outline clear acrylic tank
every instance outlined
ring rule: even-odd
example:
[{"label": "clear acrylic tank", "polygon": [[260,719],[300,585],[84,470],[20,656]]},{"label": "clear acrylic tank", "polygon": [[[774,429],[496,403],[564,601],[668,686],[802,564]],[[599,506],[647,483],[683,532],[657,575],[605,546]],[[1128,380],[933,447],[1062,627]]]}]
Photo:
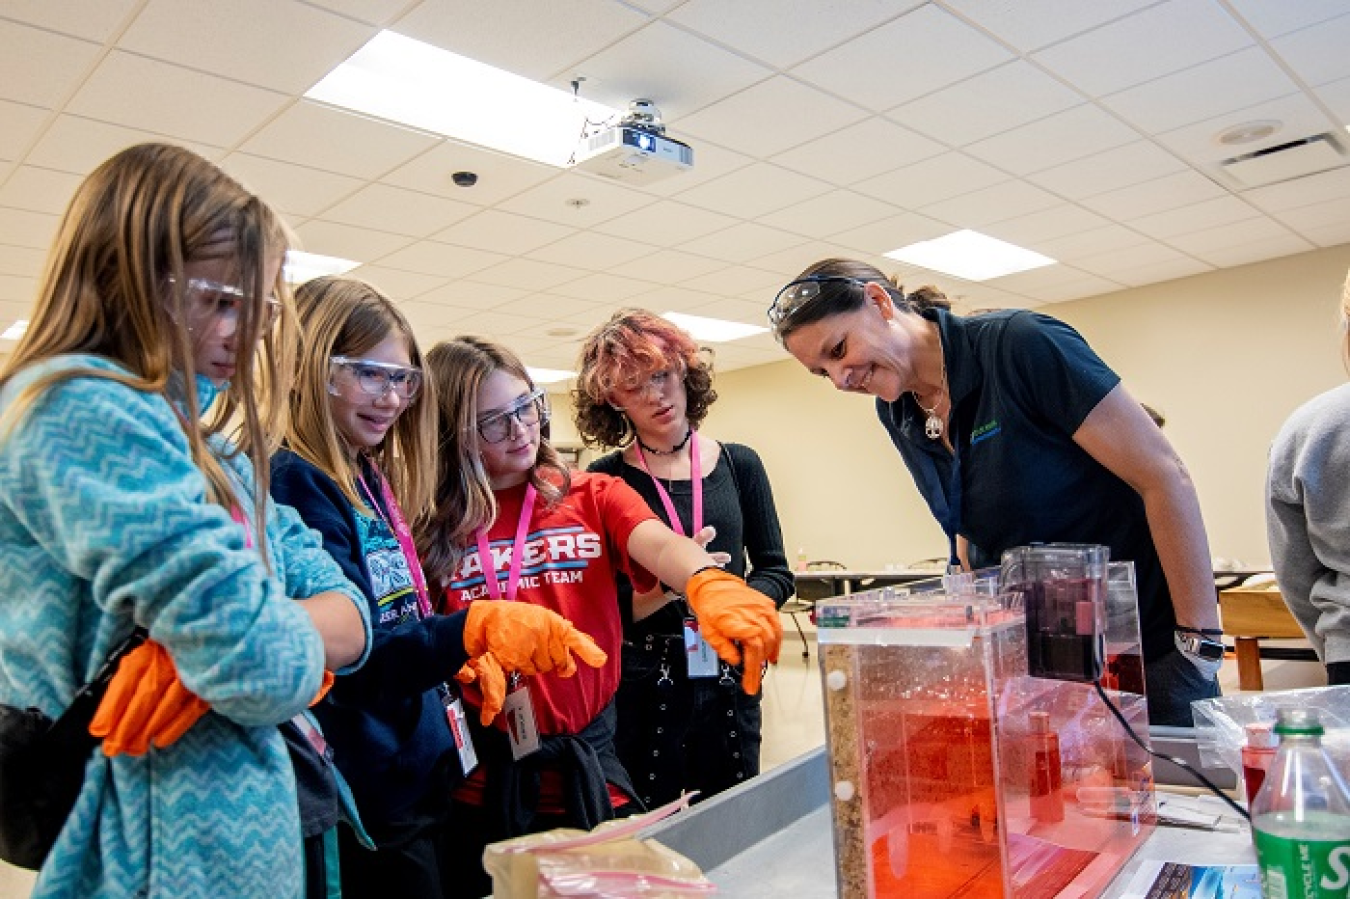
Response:
[{"label": "clear acrylic tank", "polygon": [[[945,589],[884,589],[820,602],[817,615],[831,772],[839,894],[843,899],[956,897],[967,899],[1033,899],[1098,894],[1151,831],[1156,818],[1150,757],[1127,736],[1088,683],[1028,676],[1027,629],[1019,593],[998,593],[996,575],[981,572]],[[1112,564],[1106,614],[1104,688],[1144,740],[1148,738],[1131,565]]]}]

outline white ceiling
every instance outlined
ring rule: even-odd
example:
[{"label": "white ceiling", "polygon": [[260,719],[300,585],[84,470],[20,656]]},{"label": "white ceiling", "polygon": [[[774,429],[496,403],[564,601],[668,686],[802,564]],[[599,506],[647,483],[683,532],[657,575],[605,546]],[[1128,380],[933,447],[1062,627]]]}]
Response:
[{"label": "white ceiling", "polygon": [[[1218,168],[1221,160],[1328,131],[1350,145],[1350,0],[490,0],[0,0],[0,329],[27,314],[59,215],[80,178],[119,147],[152,137],[183,142],[221,164],[284,212],[311,251],[361,260],[358,272],[398,299],[425,343],[463,332],[500,337],[538,367],[571,367],[579,336],[620,304],[757,322],[780,284],[823,255],[852,255],[901,272],[907,284],[938,283],[968,307],[1043,305],[1350,242],[1350,158],[1335,153],[1331,170],[1245,190]],[[583,95],[622,109],[635,96],[654,99],[674,136],[696,150],[693,171],[640,188],[531,163],[301,100],[314,83],[385,27],[562,88],[581,74]],[[1056,266],[976,284],[899,266],[879,253],[967,226],[1058,258]],[[784,358],[770,337],[718,345],[718,367],[732,369]],[[1220,131],[1258,119],[1282,123],[1270,138],[1236,147],[1218,143]],[[464,169],[479,174],[477,187],[458,188],[449,176]]]}]

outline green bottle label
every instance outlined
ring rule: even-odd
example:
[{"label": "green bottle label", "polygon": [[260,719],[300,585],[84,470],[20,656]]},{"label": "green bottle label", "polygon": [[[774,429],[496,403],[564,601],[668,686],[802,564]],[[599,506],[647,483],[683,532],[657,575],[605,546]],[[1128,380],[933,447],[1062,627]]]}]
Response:
[{"label": "green bottle label", "polygon": [[1261,874],[1264,899],[1347,899],[1350,895],[1350,844],[1343,840],[1320,840],[1297,837],[1282,837],[1257,829],[1254,834]]}]

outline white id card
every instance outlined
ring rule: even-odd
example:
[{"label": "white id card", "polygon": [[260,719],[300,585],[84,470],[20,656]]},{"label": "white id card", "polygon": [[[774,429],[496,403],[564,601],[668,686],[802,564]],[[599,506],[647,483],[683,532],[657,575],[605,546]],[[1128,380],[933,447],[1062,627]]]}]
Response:
[{"label": "white id card", "polygon": [[540,741],[531,697],[528,689],[523,684],[507,694],[504,704],[504,710],[513,757],[517,761],[540,749]]},{"label": "white id card", "polygon": [[462,698],[456,696],[449,698],[448,694],[444,706],[447,718],[458,752],[463,774],[467,776],[478,766],[478,759],[467,724]]},{"label": "white id card", "polygon": [[714,650],[701,635],[697,619],[685,618],[683,628],[688,677],[692,678],[713,677],[719,675],[719,660]]}]

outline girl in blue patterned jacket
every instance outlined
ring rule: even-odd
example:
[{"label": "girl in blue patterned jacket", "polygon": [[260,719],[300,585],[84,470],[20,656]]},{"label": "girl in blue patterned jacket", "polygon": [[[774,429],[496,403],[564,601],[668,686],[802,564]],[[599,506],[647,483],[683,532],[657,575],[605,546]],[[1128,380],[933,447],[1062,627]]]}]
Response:
[{"label": "girl in blue patterned jacket", "polygon": [[[151,640],[124,660],[95,723],[105,750],[89,760],[75,806],[38,876],[34,896],[299,897],[303,871],[294,773],[277,726],[303,711],[319,690],[324,669],[339,671],[360,662],[370,635],[364,601],[296,515],[268,503],[267,433],[281,433],[295,329],[279,270],[287,242],[283,224],[268,207],[207,161],[182,148],[151,144],[126,149],[99,167],[79,188],[62,223],[27,332],[0,375],[0,702],[38,708],[56,718],[112,648],[140,624]],[[148,705],[173,714],[174,728],[152,733],[125,709]],[[229,423],[237,423],[253,461],[222,438]]]}]

